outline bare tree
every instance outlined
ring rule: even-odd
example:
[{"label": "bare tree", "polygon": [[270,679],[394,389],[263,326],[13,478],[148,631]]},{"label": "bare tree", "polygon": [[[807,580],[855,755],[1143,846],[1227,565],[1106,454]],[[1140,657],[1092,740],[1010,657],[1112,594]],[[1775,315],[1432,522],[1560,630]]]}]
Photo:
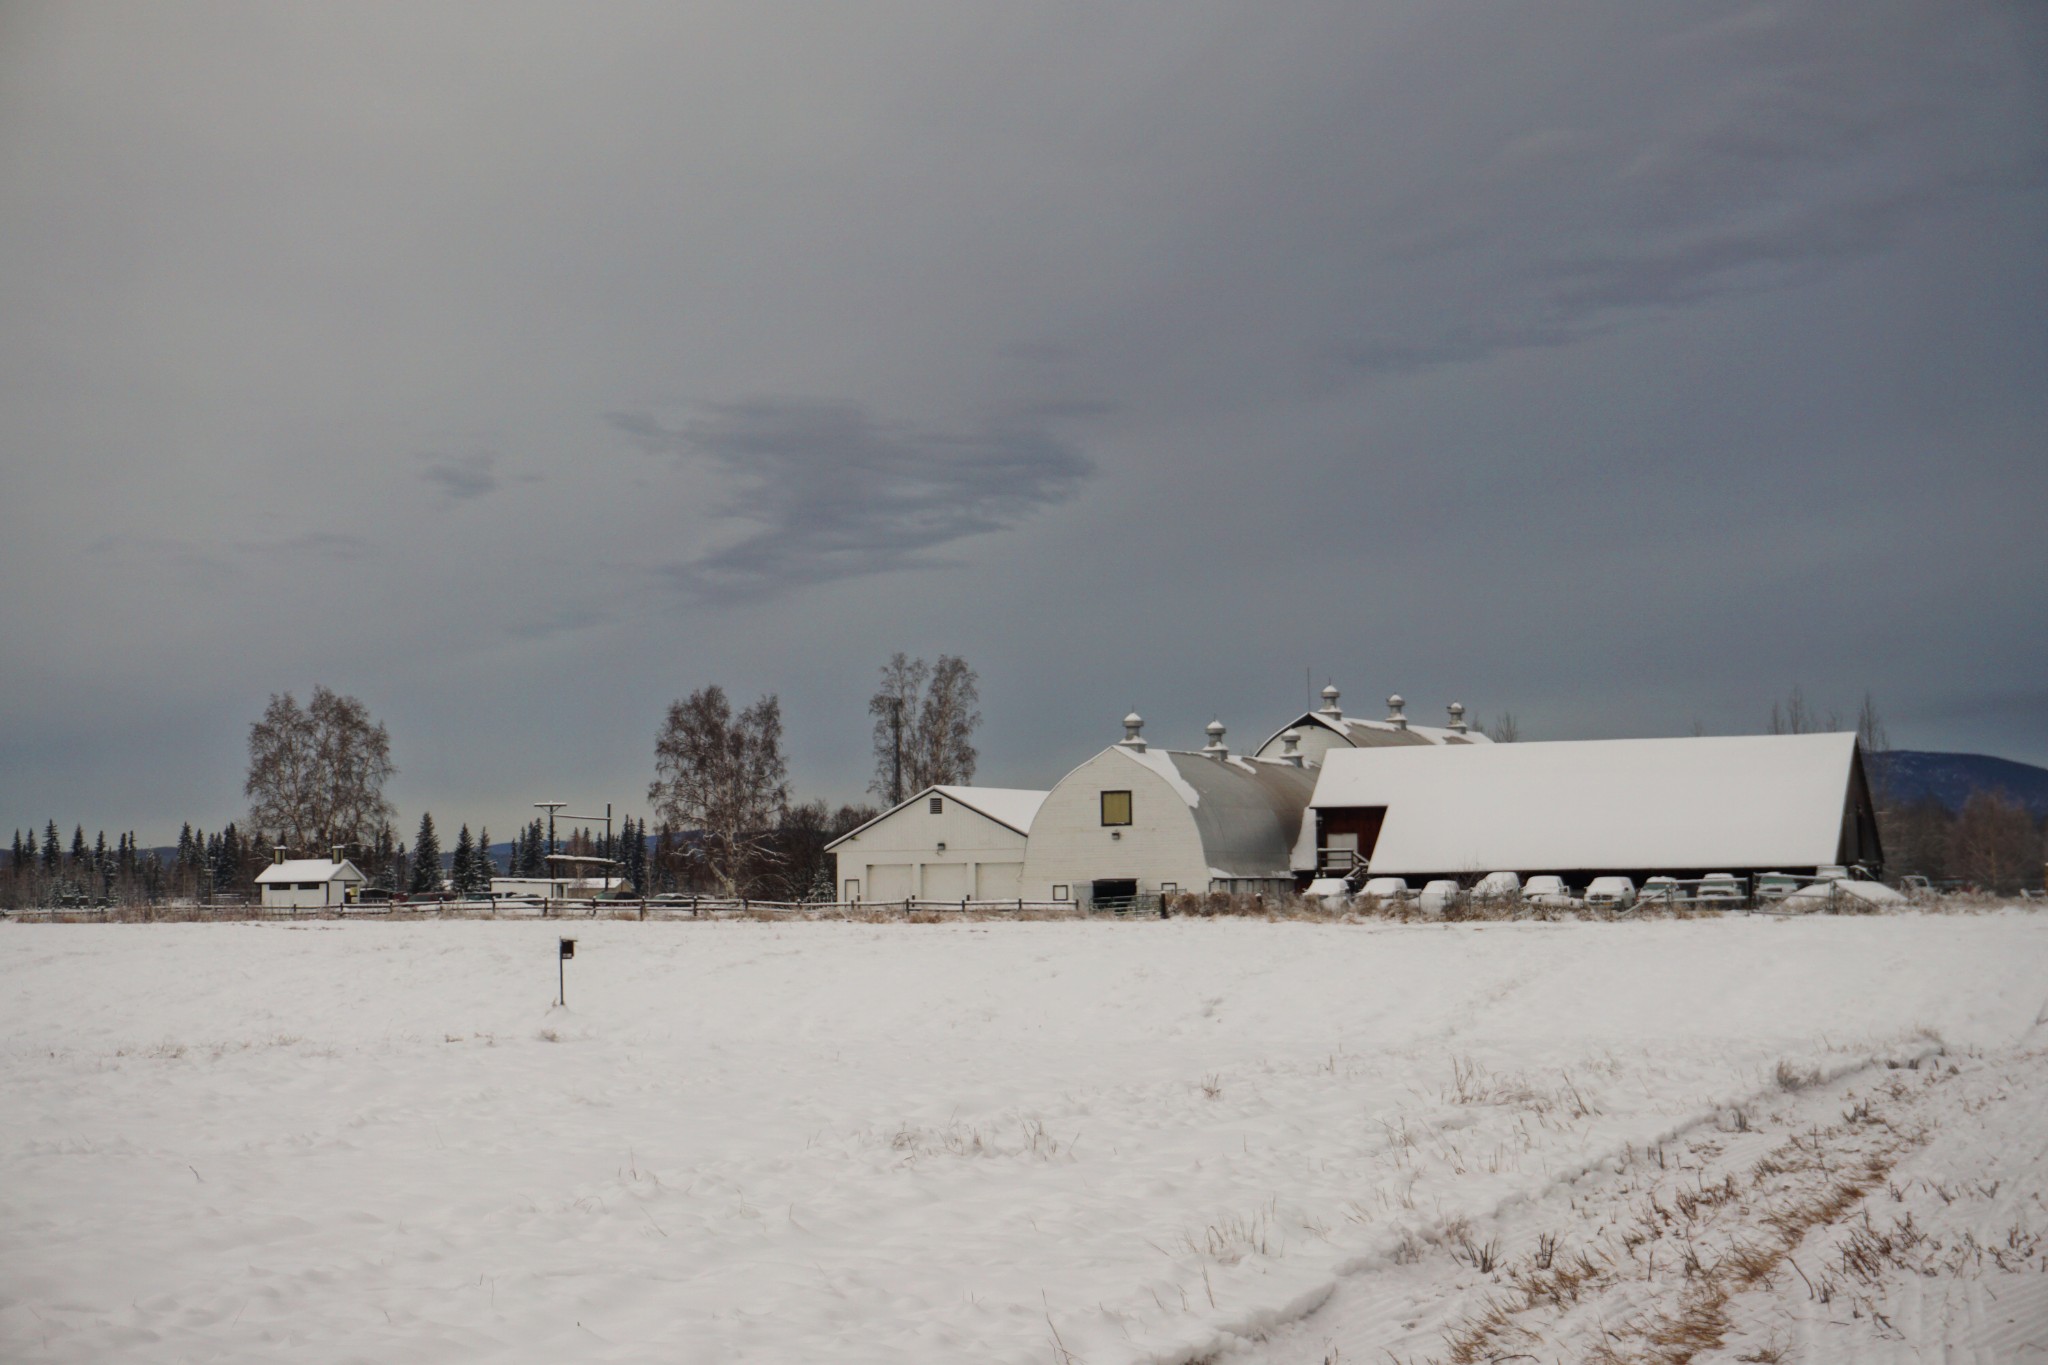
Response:
[{"label": "bare tree", "polygon": [[1948,865],[1951,875],[1963,877],[1982,890],[2011,895],[2042,873],[2042,836],[2027,809],[2001,792],[1977,791],[1969,797],[1949,834]]},{"label": "bare tree", "polygon": [[251,799],[251,822],[259,830],[273,830],[294,852],[325,852],[330,846],[367,843],[381,824],[396,817],[393,806],[382,796],[385,782],[394,774],[388,732],[382,724],[373,722],[361,701],[316,686],[310,704],[302,709],[290,693],[273,694],[262,718],[251,726],[245,794]]},{"label": "bare tree", "polygon": [[1496,743],[1512,743],[1520,741],[1521,736],[1517,719],[1512,712],[1503,712],[1500,717],[1489,724],[1482,724],[1477,727]]},{"label": "bare tree", "polygon": [[1819,732],[1833,732],[1843,729],[1839,715],[1831,710],[1824,715],[1814,710],[1804,698],[1802,687],[1794,685],[1783,703],[1773,700],[1768,725],[1768,733],[1794,735]]},{"label": "bare tree", "polygon": [[752,881],[763,864],[774,860],[773,839],[788,802],[779,699],[767,694],[734,717],[723,689],[713,684],[671,704],[656,742],[656,780],[649,786],[649,800],[659,817],[672,828],[699,831],[700,841],[689,851],[727,896],[751,894]]},{"label": "bare tree", "polygon": [[930,668],[922,659],[913,661],[898,651],[882,669],[882,686],[870,700],[869,711],[874,718],[873,741],[877,773],[868,788],[894,807],[920,786],[907,780],[916,767],[915,732],[924,685]]},{"label": "bare tree", "polygon": [[898,652],[882,667],[882,685],[870,701],[876,769],[869,788],[892,807],[926,786],[971,783],[979,754],[970,740],[982,717],[975,707],[978,700],[978,676],[963,658],[941,654],[934,665]]}]

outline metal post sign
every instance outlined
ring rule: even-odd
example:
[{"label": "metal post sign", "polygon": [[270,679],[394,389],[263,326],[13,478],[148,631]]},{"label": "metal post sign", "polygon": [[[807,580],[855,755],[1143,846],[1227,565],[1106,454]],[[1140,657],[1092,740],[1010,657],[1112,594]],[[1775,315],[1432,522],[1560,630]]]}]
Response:
[{"label": "metal post sign", "polygon": [[565,982],[565,972],[562,964],[574,957],[576,940],[564,937],[559,939],[558,958],[558,1005],[566,1007]]}]

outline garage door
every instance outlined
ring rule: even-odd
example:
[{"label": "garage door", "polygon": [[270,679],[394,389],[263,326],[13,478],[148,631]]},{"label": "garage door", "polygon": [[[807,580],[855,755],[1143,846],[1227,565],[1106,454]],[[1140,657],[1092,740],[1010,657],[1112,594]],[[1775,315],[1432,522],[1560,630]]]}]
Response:
[{"label": "garage door", "polygon": [[1015,899],[1021,895],[1022,863],[983,863],[978,866],[976,898],[983,900]]},{"label": "garage door", "polygon": [[934,900],[964,900],[969,895],[968,869],[965,864],[927,864],[924,868],[924,898]]},{"label": "garage door", "polygon": [[877,864],[868,866],[868,876],[865,894],[867,899],[885,901],[906,899],[914,894],[912,883],[913,866],[909,864]]}]

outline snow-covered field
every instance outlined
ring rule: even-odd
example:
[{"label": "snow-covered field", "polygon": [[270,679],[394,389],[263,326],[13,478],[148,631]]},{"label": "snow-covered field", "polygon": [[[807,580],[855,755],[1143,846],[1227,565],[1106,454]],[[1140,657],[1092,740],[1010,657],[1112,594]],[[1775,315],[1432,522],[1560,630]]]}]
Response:
[{"label": "snow-covered field", "polygon": [[1346,925],[1229,921],[985,924],[582,923],[564,1010],[555,1008],[555,926],[497,923],[0,927],[0,1359],[90,1361],[1246,1361],[1568,1359],[1919,1359],[2048,1360],[2048,915],[2005,914],[1610,924]]}]

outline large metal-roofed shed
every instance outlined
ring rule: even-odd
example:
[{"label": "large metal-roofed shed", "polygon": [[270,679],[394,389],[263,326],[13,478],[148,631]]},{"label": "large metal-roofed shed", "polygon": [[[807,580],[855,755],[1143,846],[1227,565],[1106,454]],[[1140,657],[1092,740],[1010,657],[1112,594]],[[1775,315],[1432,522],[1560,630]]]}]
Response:
[{"label": "large metal-roofed shed", "polygon": [[1442,727],[1413,724],[1407,717],[1405,700],[1398,694],[1388,697],[1388,715],[1384,720],[1346,714],[1339,705],[1340,692],[1333,684],[1322,688],[1323,705],[1317,710],[1305,712],[1269,737],[1254,753],[1259,758],[1301,757],[1308,766],[1318,766],[1326,753],[1335,748],[1414,748],[1451,745],[1491,744],[1489,737],[1465,724],[1463,706],[1453,701],[1448,708],[1450,725]]},{"label": "large metal-roofed shed", "polygon": [[1326,754],[1311,804],[1319,831],[1339,826],[1367,832],[1357,851],[1375,876],[1465,877],[1497,871],[1561,874],[1576,880],[1599,874],[1697,876],[1705,873],[1806,872],[1834,863],[1880,870],[1883,858],[1870,792],[1855,733],[1541,742],[1410,749],[1338,749]]},{"label": "large metal-roofed shed", "polygon": [[1175,892],[1221,891],[1283,894],[1295,886],[1295,857],[1316,775],[1297,760],[1268,760],[1232,755],[1222,743],[1224,728],[1219,721],[1209,725],[1210,747],[1200,751],[1152,749],[1141,737],[1143,720],[1135,714],[1125,718],[1126,737],[1069,772],[1047,797],[1032,828],[1024,871],[1025,894],[1030,898],[1100,905]]}]

